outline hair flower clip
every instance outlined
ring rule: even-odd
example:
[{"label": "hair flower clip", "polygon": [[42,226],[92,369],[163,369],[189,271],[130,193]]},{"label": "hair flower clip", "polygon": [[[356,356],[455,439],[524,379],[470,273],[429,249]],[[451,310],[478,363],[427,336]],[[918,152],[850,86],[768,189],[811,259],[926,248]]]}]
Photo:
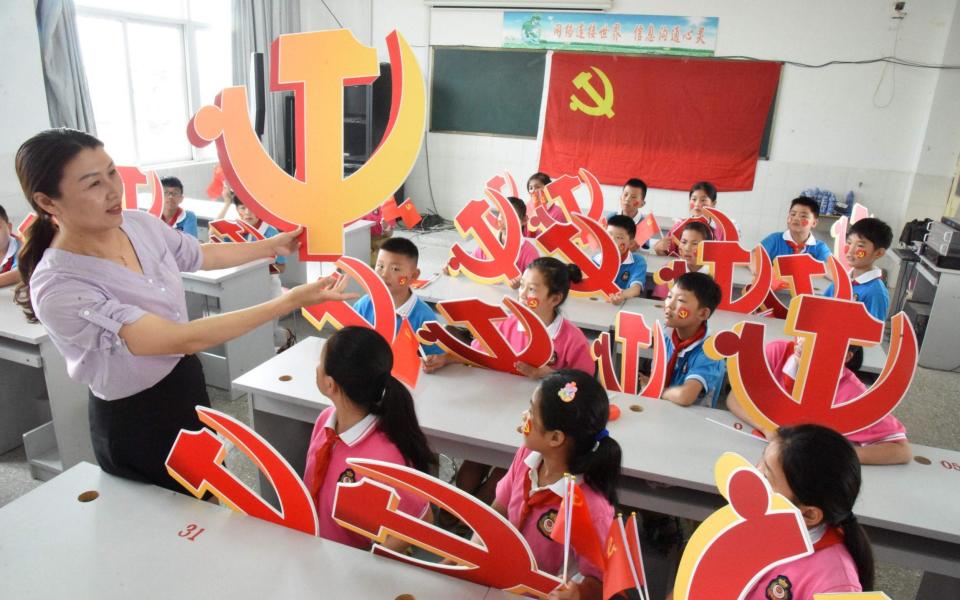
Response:
[{"label": "hair flower clip", "polygon": [[572,381],[566,384],[558,393],[558,397],[564,402],[568,403],[574,400],[575,396],[577,392],[577,386],[576,382]]}]

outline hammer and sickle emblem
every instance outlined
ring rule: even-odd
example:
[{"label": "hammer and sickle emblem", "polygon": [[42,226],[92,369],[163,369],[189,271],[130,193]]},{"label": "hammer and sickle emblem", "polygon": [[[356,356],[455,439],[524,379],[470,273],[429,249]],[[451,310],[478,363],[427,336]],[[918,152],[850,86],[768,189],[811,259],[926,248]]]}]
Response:
[{"label": "hammer and sickle emblem", "polygon": [[596,73],[603,85],[603,94],[602,97],[591,81],[592,75],[586,71],[580,73],[574,78],[573,83],[576,88],[584,90],[593,102],[594,106],[589,106],[573,93],[570,98],[570,108],[573,112],[578,110],[592,116],[606,115],[608,119],[613,117],[615,113],[612,109],[614,98],[613,89],[609,79],[603,71],[596,67],[590,66],[591,70]]}]

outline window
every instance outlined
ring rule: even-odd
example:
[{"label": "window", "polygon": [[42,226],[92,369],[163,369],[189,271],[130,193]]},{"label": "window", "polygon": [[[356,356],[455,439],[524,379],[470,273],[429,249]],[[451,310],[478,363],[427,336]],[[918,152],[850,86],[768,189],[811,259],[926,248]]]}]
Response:
[{"label": "window", "polygon": [[117,164],[149,166],[167,163],[216,158],[213,144],[201,149],[192,147],[186,136],[187,121],[202,105],[212,103],[219,90],[232,84],[231,17],[230,0],[76,0],[80,44],[98,135]]}]

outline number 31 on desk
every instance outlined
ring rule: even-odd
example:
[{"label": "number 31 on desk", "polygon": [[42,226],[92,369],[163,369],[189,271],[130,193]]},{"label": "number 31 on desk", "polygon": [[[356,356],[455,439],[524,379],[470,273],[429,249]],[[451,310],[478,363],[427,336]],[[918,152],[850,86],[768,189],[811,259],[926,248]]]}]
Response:
[{"label": "number 31 on desk", "polygon": [[199,535],[205,531],[205,528],[201,528],[194,524],[188,524],[184,529],[178,532],[178,536],[187,539],[192,542],[196,540]]}]

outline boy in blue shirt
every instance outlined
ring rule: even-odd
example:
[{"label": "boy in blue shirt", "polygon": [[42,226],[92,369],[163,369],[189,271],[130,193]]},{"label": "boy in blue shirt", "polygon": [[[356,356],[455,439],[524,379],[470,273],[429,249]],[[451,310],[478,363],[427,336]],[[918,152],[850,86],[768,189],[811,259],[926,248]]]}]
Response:
[{"label": "boy in blue shirt", "polygon": [[[604,217],[608,220],[617,214],[624,215],[632,219],[635,225],[639,225],[645,216],[641,210],[645,205],[645,196],[647,192],[647,186],[645,182],[638,178],[631,178],[624,184],[620,199],[620,209],[619,213],[613,212],[607,213]],[[635,244],[630,250],[634,250],[637,248]],[[645,248],[650,244],[646,243],[642,246]]]},{"label": "boy in blue shirt", "polygon": [[[414,332],[426,321],[440,321],[433,310],[421,299],[414,294],[410,286],[421,275],[418,266],[419,253],[417,247],[409,239],[401,237],[392,237],[383,242],[379,249],[375,266],[375,270],[387,286],[396,307],[396,327],[398,332],[403,318],[407,318]],[[374,318],[374,306],[368,294],[361,297],[353,306],[354,310],[368,322],[372,322]],[[443,350],[438,344],[420,344],[424,354],[444,354]]]},{"label": "boy in blue shirt", "polygon": [[[875,218],[865,218],[854,223],[848,230],[846,240],[847,244],[846,259],[851,268],[849,273],[853,286],[853,299],[862,302],[873,317],[881,321],[885,321],[889,308],[889,293],[883,281],[881,270],[874,265],[886,252],[892,243],[893,237],[892,229],[884,222]],[[834,285],[830,284],[823,295],[832,297],[834,293]]]},{"label": "boy in blue shirt", "polygon": [[21,279],[18,267],[18,254],[21,247],[20,240],[13,235],[13,227],[4,208],[0,205],[0,288],[20,283]]},{"label": "boy in blue shirt", "polygon": [[[278,229],[262,220],[240,200],[240,199],[231,189],[228,193],[237,210],[238,215],[242,221],[254,228],[262,235],[264,239],[270,238],[280,233]],[[286,264],[286,257],[282,256],[276,256],[270,267],[271,274],[277,275],[284,272]],[[257,238],[251,233],[245,233],[243,237],[246,241],[250,242],[257,241]]]},{"label": "boy in blue shirt", "polygon": [[703,344],[708,335],[707,321],[720,302],[722,293],[718,284],[707,273],[691,272],[680,276],[669,293],[664,305],[665,324],[673,330],[667,335],[665,348],[668,359],[667,374],[668,387],[663,391],[662,398],[683,406],[698,405],[716,407],[725,374],[725,360],[712,360],[704,353]]},{"label": "boy in blue shirt", "polygon": [[782,232],[772,233],[762,240],[761,245],[765,248],[772,262],[777,256],[805,253],[809,254],[821,262],[825,261],[830,254],[830,249],[825,243],[816,239],[812,232],[818,223],[819,213],[819,203],[811,198],[801,196],[794,199],[791,204],[787,219],[787,229]]},{"label": "boy in blue shirt", "polygon": [[161,217],[163,221],[172,227],[196,238],[198,237],[197,217],[193,212],[180,208],[183,198],[183,183],[176,177],[164,177],[161,181],[164,199]]},{"label": "boy in blue shirt", "polygon": [[[616,285],[623,291],[612,295],[607,299],[611,303],[618,304],[629,298],[640,296],[643,291],[647,269],[645,260],[640,254],[629,251],[634,245],[636,234],[636,225],[631,217],[624,215],[613,215],[607,222],[607,232],[612,238],[618,249],[621,264],[616,279]],[[599,265],[600,256],[595,256],[593,260]]]}]

